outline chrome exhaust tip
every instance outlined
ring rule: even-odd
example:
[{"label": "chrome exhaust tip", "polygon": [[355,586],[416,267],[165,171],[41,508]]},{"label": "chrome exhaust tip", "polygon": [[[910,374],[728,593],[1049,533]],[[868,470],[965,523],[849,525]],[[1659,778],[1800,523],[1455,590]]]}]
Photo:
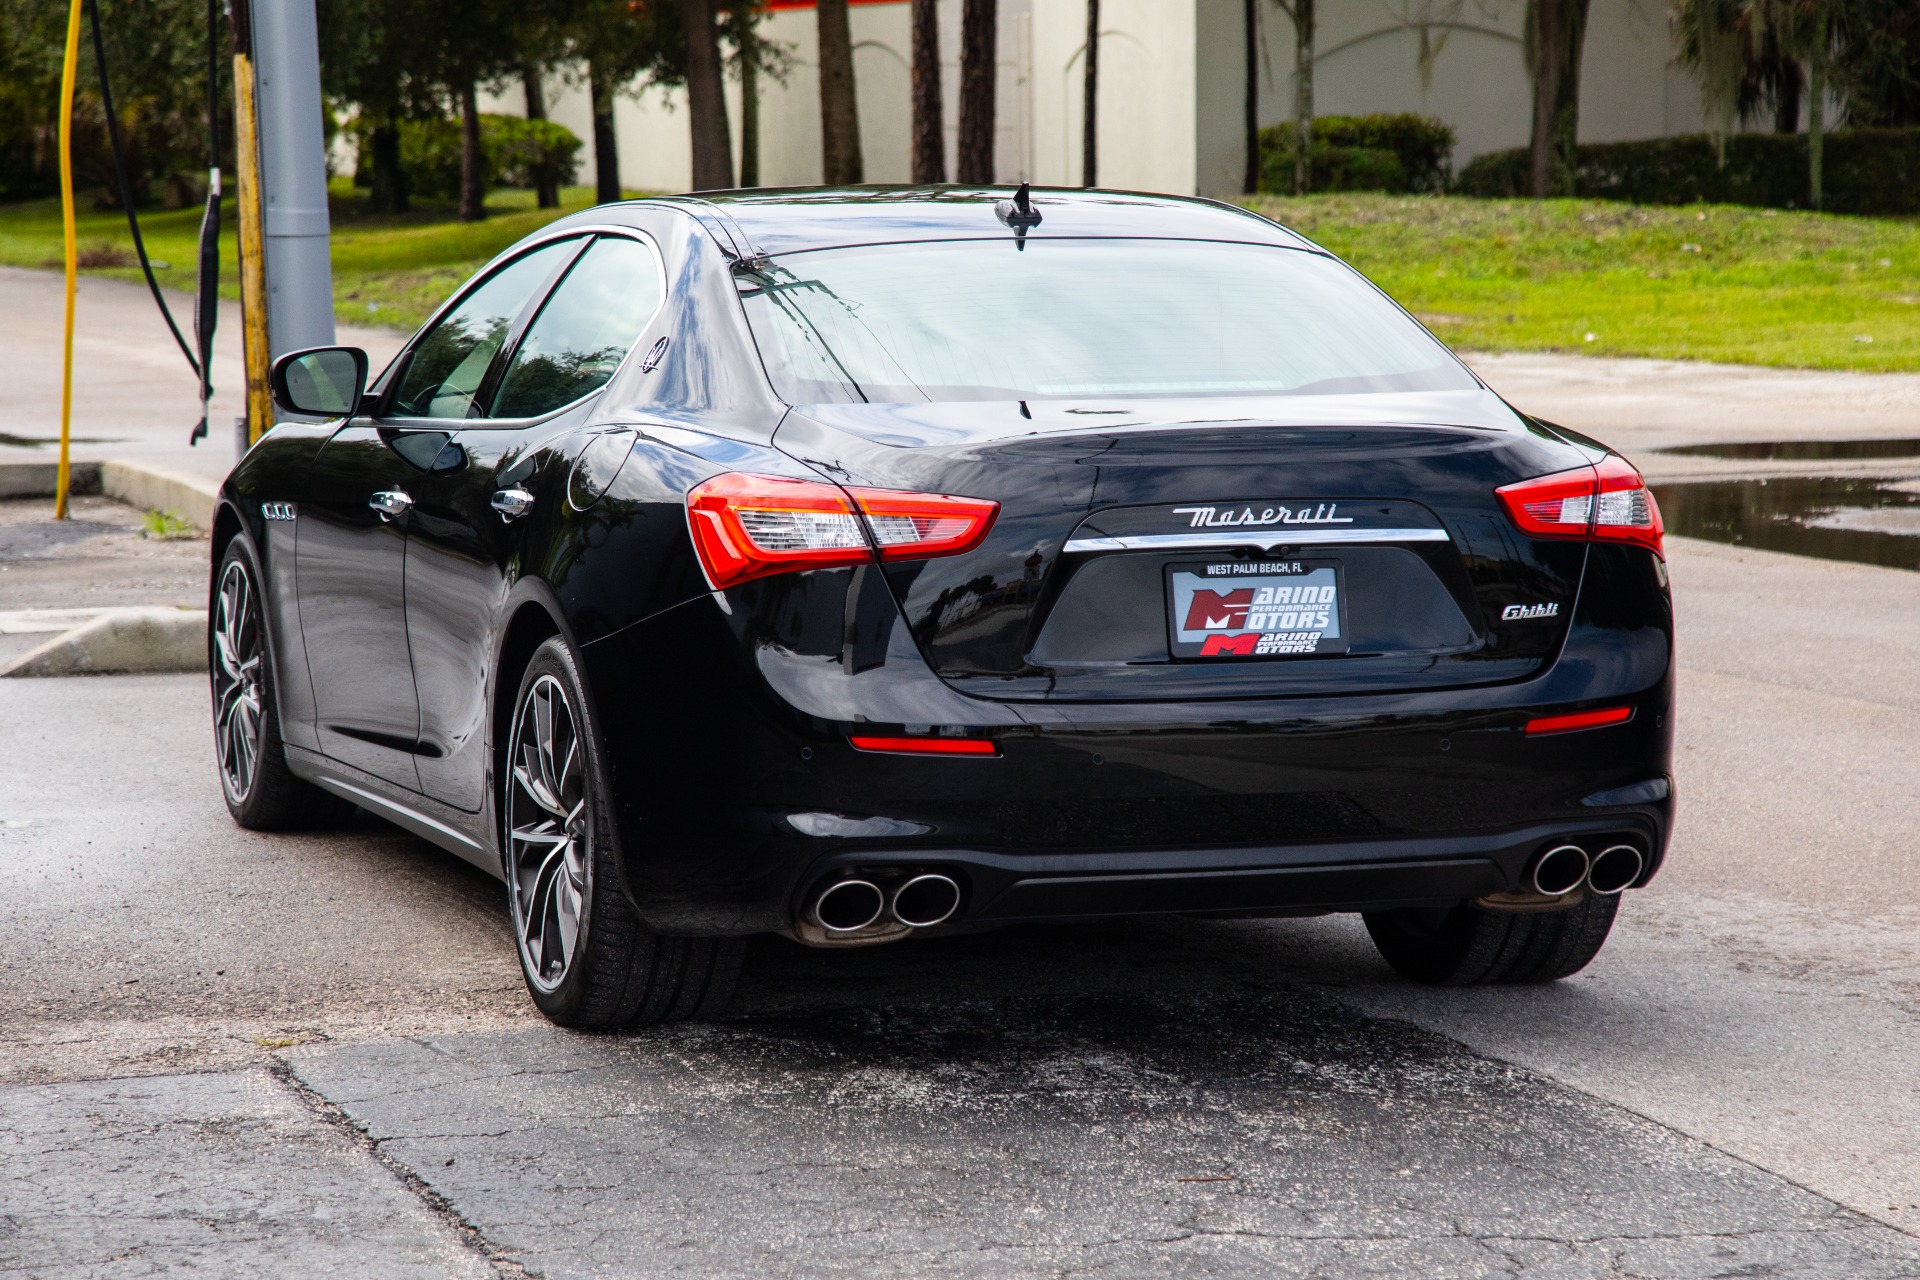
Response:
[{"label": "chrome exhaust tip", "polygon": [[879,920],[885,906],[885,896],[875,884],[863,879],[848,879],[836,882],[822,890],[814,901],[812,911],[815,921],[830,933],[847,933],[863,929]]},{"label": "chrome exhaust tip", "polygon": [[1620,893],[1639,879],[1645,864],[1643,855],[1635,846],[1620,844],[1608,848],[1593,857],[1588,875],[1588,885],[1595,893],[1610,896]]},{"label": "chrome exhaust tip", "polygon": [[1532,870],[1531,883],[1537,892],[1552,897],[1558,897],[1578,888],[1587,877],[1589,870],[1589,856],[1580,846],[1568,844],[1550,849],[1536,860]]},{"label": "chrome exhaust tip", "polygon": [[891,907],[894,920],[910,927],[928,927],[942,923],[954,914],[960,903],[960,888],[950,876],[937,873],[927,873],[912,877],[901,884],[893,895]]}]

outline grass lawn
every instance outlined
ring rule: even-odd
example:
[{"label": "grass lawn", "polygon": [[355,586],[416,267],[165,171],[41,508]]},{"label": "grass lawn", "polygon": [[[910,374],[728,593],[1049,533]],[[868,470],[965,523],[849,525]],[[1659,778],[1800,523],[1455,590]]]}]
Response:
[{"label": "grass lawn", "polygon": [[1920,223],[1724,206],[1658,207],[1583,200],[1511,201],[1353,194],[1252,200],[1248,203],[1346,258],[1456,347],[1488,351],[1540,350],[1870,371],[1920,371]]},{"label": "grass lawn", "polygon": [[[1344,256],[1456,346],[1481,350],[1543,350],[1859,370],[1920,370],[1920,222],[1712,206],[1648,207],[1585,200],[1511,201],[1357,195],[1254,199],[1250,204]],[[332,243],[336,312],[342,322],[411,328],[491,255],[559,214],[535,209],[530,192],[495,191],[484,223],[461,224],[447,205],[426,205],[405,216],[375,218],[364,213],[364,194],[337,180]],[[61,249],[57,200],[0,207],[0,264],[58,269]],[[142,226],[164,284],[191,291],[199,210],[143,213]],[[83,256],[102,263],[89,272],[137,281],[123,215],[83,208],[79,221]],[[230,201],[223,236],[223,294],[237,298],[236,231]],[[565,190],[560,214],[589,205],[589,188]]]},{"label": "grass lawn", "polygon": [[[485,222],[459,223],[453,205],[421,202],[406,215],[374,217],[364,213],[364,193],[337,179],[333,184],[331,252],[334,271],[336,317],[342,322],[412,329],[442,300],[496,252],[557,217],[593,204],[592,188],[564,188],[560,210],[537,210],[532,192],[504,190],[490,193]],[[60,270],[62,250],[60,211],[58,199],[0,206],[0,264]],[[191,293],[196,287],[200,208],[175,211],[141,211],[142,233],[161,284]],[[133,281],[142,280],[123,212],[93,210],[89,196],[82,195],[77,221],[82,259],[125,263],[84,268],[88,273]],[[223,207],[221,295],[238,299],[237,214],[230,198]],[[175,315],[184,330],[191,316]]]}]

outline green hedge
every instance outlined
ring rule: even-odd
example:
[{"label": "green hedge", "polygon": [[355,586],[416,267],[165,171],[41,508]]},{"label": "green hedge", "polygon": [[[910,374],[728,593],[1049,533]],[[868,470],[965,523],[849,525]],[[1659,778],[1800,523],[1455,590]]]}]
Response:
[{"label": "green hedge", "polygon": [[[1446,189],[1455,134],[1440,120],[1409,114],[1377,114],[1357,117],[1328,116],[1314,119],[1309,188],[1315,191],[1382,191],[1400,193],[1436,193]],[[1276,193],[1291,193],[1296,146],[1294,124],[1287,122],[1261,130],[1261,191]]]},{"label": "green hedge", "polygon": [[[480,117],[484,185],[535,188],[544,168],[561,187],[575,183],[582,141],[562,124],[484,113]],[[401,165],[411,194],[432,198],[458,198],[461,156],[460,124],[451,118],[421,121],[406,120],[399,124]],[[361,161],[356,165],[355,184],[365,186],[371,181],[371,162],[367,155],[367,130],[356,129]]]},{"label": "green hedge", "polygon": [[[1724,203],[1783,208],[1805,207],[1808,203],[1808,156],[1806,135],[1748,134],[1726,137],[1724,166],[1710,136],[1696,135],[1632,142],[1581,145],[1577,151],[1575,182],[1578,195],[1648,204]],[[1823,161],[1823,207],[1830,212],[1871,215],[1920,213],[1920,129],[1860,129],[1838,131],[1826,137]],[[1481,155],[1460,171],[1453,188],[1463,195],[1512,197],[1527,194],[1530,157],[1524,148]]]}]

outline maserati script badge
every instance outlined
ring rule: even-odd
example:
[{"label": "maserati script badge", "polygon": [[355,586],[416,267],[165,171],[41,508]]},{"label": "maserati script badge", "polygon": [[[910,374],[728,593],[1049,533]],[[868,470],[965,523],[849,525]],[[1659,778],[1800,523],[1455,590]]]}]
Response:
[{"label": "maserati script badge", "polygon": [[1336,516],[1337,503],[1319,503],[1311,506],[1291,507],[1280,505],[1266,506],[1257,510],[1249,505],[1236,513],[1231,507],[1223,509],[1213,505],[1173,508],[1171,514],[1191,516],[1189,528],[1252,527],[1279,525],[1323,525],[1353,523],[1353,518]]}]

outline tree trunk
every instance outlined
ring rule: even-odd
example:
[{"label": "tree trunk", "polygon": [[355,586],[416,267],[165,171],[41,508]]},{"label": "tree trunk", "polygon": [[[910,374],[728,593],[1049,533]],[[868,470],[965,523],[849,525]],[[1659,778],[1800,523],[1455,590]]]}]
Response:
[{"label": "tree trunk", "polygon": [[[547,120],[547,113],[541,74],[538,68],[529,65],[522,71],[522,82],[525,99],[526,118],[530,120]],[[559,185],[557,177],[541,166],[534,173],[538,209],[559,208]]]},{"label": "tree trunk", "polygon": [[1815,19],[1820,24],[1816,29],[1821,40],[1816,46],[1809,61],[1808,92],[1808,143],[1810,207],[1816,211],[1822,208],[1823,196],[1824,103],[1825,87],[1824,12]]},{"label": "tree trunk", "polygon": [[614,86],[606,75],[590,61],[588,71],[595,167],[596,203],[618,202],[622,197],[614,114]]},{"label": "tree trunk", "polygon": [[1534,71],[1533,123],[1530,147],[1530,193],[1537,198],[1573,194],[1578,128],[1579,79],[1589,0],[1534,0],[1531,9]]},{"label": "tree trunk", "polygon": [[997,39],[997,0],[964,0],[962,23],[961,74],[957,178],[960,183],[978,186],[990,186],[994,180],[995,111]]},{"label": "tree trunk", "polygon": [[1098,71],[1100,0],[1087,0],[1087,22],[1084,52],[1083,113],[1083,186],[1089,188],[1097,187],[1098,117]]},{"label": "tree trunk", "polygon": [[1257,0],[1244,0],[1245,87],[1244,113],[1245,170],[1242,193],[1251,195],[1258,192],[1261,166],[1259,127],[1259,68],[1258,45],[1259,36]]},{"label": "tree trunk", "polygon": [[817,19],[822,140],[823,180],[829,186],[855,185],[864,181],[852,49],[847,0],[817,0]]},{"label": "tree trunk", "polygon": [[912,54],[912,181],[918,184],[943,183],[946,179],[942,83],[939,45],[938,0],[912,0],[911,34]]},{"label": "tree trunk", "polygon": [[485,188],[484,155],[482,149],[476,87],[471,82],[462,87],[460,94],[461,142],[459,217],[461,221],[472,222],[483,220],[486,216],[484,205]]},{"label": "tree trunk", "polygon": [[1295,195],[1305,195],[1311,188],[1311,158],[1315,109],[1314,96],[1314,73],[1316,26],[1315,0],[1293,0],[1292,12],[1295,28],[1295,147],[1293,189]]},{"label": "tree trunk", "polygon": [[739,185],[743,188],[757,187],[759,183],[760,107],[757,82],[759,52],[752,13],[744,13],[739,16],[739,42],[742,122],[741,129],[741,152]]},{"label": "tree trunk", "polygon": [[400,158],[399,135],[396,123],[389,119],[377,125],[369,135],[369,155],[371,170],[370,211],[377,213],[396,213],[408,211],[410,205],[405,174]]},{"label": "tree trunk", "polygon": [[1803,83],[1798,64],[1787,63],[1775,85],[1775,114],[1774,131],[1779,134],[1797,134],[1799,130]]},{"label": "tree trunk", "polygon": [[692,185],[695,190],[715,190],[733,187],[732,148],[726,113],[719,45],[715,27],[712,0],[682,0],[682,13],[687,39],[687,85],[692,147]]}]

